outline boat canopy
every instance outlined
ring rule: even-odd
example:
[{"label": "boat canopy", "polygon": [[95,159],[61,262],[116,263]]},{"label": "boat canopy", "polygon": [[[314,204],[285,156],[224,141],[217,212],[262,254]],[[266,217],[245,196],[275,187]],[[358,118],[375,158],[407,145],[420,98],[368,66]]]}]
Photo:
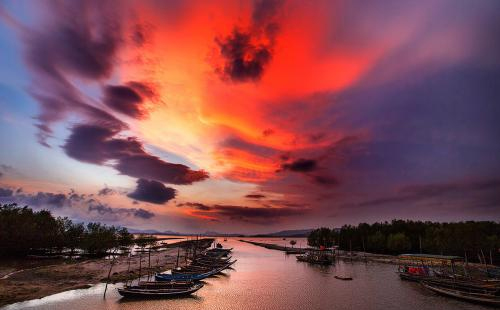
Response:
[{"label": "boat canopy", "polygon": [[463,259],[462,257],[456,256],[433,255],[430,254],[402,254],[398,256],[399,259],[404,260],[417,260],[438,261],[450,261],[448,262],[462,261]]}]

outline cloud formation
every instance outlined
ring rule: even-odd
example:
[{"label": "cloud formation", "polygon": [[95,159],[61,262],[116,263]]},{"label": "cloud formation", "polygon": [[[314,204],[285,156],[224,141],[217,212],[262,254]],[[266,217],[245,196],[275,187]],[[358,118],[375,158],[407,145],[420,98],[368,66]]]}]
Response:
[{"label": "cloud formation", "polygon": [[236,82],[258,81],[261,78],[266,67],[272,59],[273,49],[275,42],[275,37],[278,31],[279,27],[275,20],[283,1],[277,0],[270,0],[266,1],[260,0],[254,2],[251,25],[245,30],[235,27],[230,35],[223,38],[219,37],[215,40],[219,48],[220,54],[223,60],[223,65],[215,69],[223,79],[227,79]]},{"label": "cloud formation", "polygon": [[195,182],[204,180],[208,178],[208,173],[202,170],[195,171],[184,165],[180,164],[175,164],[164,161],[158,157],[148,154],[144,149],[141,143],[136,138],[121,138],[115,137],[120,131],[120,129],[91,125],[81,124],[73,126],[72,131],[63,148],[67,155],[81,161],[96,164],[103,164],[111,159],[117,162],[111,165],[123,174],[133,177],[159,181],[172,184],[191,184]]},{"label": "cloud formation", "polygon": [[142,208],[113,208],[105,204],[101,203],[97,201],[90,200],[88,204],[88,209],[89,213],[95,212],[99,214],[101,218],[105,220],[112,221],[123,220],[123,217],[133,217],[143,219],[150,219],[156,215],[149,211]]},{"label": "cloud formation", "polygon": [[162,204],[176,197],[176,190],[172,188],[168,187],[157,181],[151,180],[142,179],[138,179],[137,184],[135,191],[128,194],[127,196],[134,199],[139,201],[143,201],[158,204]]}]

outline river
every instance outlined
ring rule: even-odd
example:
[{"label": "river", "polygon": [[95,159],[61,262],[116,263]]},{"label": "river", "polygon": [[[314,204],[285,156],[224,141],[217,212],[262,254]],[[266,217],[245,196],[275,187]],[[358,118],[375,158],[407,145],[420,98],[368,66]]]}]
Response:
[{"label": "river", "polygon": [[[207,279],[204,287],[190,298],[166,300],[127,300],[120,297],[116,290],[120,285],[110,285],[105,299],[103,299],[104,284],[100,284],[88,289],[69,291],[39,299],[18,303],[4,307],[3,309],[68,309],[72,310],[131,309],[166,309],[170,310],[183,309],[195,310],[200,309],[222,310],[227,309],[267,309],[271,310],[286,309],[405,309],[409,310],[444,309],[491,309],[486,307],[470,304],[440,296],[426,290],[416,283],[401,281],[395,272],[396,266],[387,264],[350,262],[337,261],[335,265],[328,267],[315,266],[297,262],[294,255],[286,256],[283,252],[267,249],[238,241],[238,238],[231,238],[226,242],[221,242],[226,247],[233,247],[233,257],[239,259],[232,270],[227,270],[221,275]],[[353,281],[343,281],[333,278],[337,274],[353,276]],[[247,239],[264,242],[273,240],[267,239]],[[276,238],[276,243],[287,243]]]}]

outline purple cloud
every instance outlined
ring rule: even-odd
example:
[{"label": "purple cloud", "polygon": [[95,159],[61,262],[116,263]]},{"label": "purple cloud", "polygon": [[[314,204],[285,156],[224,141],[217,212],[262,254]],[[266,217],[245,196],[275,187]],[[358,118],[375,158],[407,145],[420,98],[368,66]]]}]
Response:
[{"label": "purple cloud", "polygon": [[139,179],[137,182],[137,186],[134,192],[128,194],[127,196],[134,199],[139,201],[143,201],[158,204],[162,204],[176,197],[176,190],[169,187],[165,187],[162,183],[153,180]]},{"label": "purple cloud", "polygon": [[66,153],[71,157],[81,161],[97,164],[102,164],[109,160],[116,160],[116,163],[111,165],[116,169],[123,174],[134,177],[153,180],[157,180],[161,182],[173,184],[191,184],[195,182],[204,180],[208,178],[208,173],[202,170],[195,171],[184,165],[180,164],[175,164],[166,162],[155,156],[146,153],[141,143],[134,138],[119,138],[113,137],[120,131],[110,128],[106,128],[94,125],[77,125],[72,128],[72,133],[67,140],[63,147]]}]

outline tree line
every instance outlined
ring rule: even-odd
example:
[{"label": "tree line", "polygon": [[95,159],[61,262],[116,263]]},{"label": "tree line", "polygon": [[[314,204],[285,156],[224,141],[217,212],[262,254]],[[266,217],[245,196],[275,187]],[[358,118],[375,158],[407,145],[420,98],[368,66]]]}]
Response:
[{"label": "tree line", "polygon": [[0,206],[0,256],[24,256],[31,254],[61,253],[65,251],[72,255],[78,250],[82,251],[86,254],[98,256],[107,254],[109,250],[130,246],[135,243],[142,247],[152,243],[152,237],[142,237],[137,239],[125,228],[110,226],[95,222],[86,224],[76,223],[65,217],[55,217],[47,210],[35,211],[26,206],[20,207],[16,204],[5,204]]},{"label": "tree line", "polygon": [[369,224],[363,223],[356,226],[344,225],[339,229],[319,228],[311,232],[308,237],[308,245],[314,247],[338,245],[341,250],[365,251],[384,254],[419,253],[463,256],[467,255],[469,260],[483,262],[500,261],[500,223],[487,221],[471,221],[451,223],[426,222],[405,220],[394,220],[390,222]]}]

